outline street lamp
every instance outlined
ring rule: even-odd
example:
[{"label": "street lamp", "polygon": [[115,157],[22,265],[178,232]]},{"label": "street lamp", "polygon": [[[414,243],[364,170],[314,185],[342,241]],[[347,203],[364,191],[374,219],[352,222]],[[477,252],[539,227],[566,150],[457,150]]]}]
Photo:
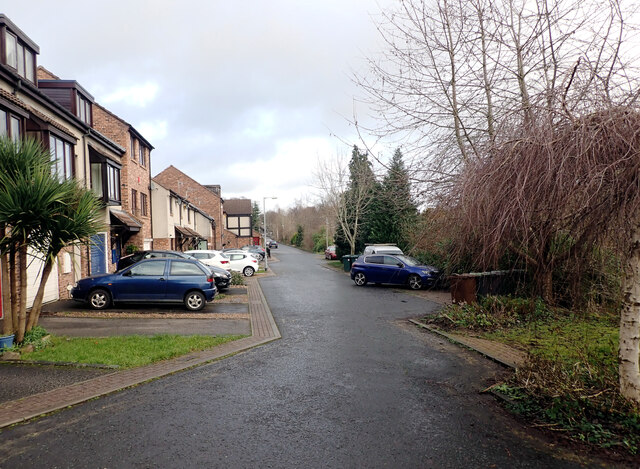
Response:
[{"label": "street lamp", "polygon": [[263,197],[263,209],[264,223],[263,232],[264,238],[265,260],[265,272],[268,271],[268,266],[267,243],[267,234],[266,211],[266,199],[277,199],[277,197],[273,196],[271,197]]}]

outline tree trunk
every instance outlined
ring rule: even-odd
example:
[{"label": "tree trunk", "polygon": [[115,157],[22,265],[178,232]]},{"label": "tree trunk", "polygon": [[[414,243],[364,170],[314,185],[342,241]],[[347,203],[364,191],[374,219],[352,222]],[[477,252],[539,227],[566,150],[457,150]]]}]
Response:
[{"label": "tree trunk", "polygon": [[20,291],[21,291],[19,303],[18,322],[18,326],[16,338],[16,342],[20,343],[24,340],[24,336],[26,328],[26,304],[28,283],[27,278],[27,261],[28,247],[26,243],[23,243],[19,249],[18,255],[20,283]]},{"label": "tree trunk", "polygon": [[640,225],[636,225],[632,238],[633,243],[627,261],[623,287],[624,299],[621,312],[619,340],[619,378],[621,395],[636,404],[640,404],[640,280]]},{"label": "tree trunk", "polygon": [[19,301],[20,295],[18,285],[18,270],[16,262],[16,247],[14,243],[12,243],[9,254],[10,282],[11,310],[12,325],[15,333],[18,329],[18,323]]},{"label": "tree trunk", "polygon": [[[2,331],[3,335],[9,335],[14,333],[13,321],[11,305],[11,296],[8,257],[7,253],[0,255],[0,267],[2,279],[2,303],[4,319],[3,320],[3,327]],[[2,226],[0,229],[0,237],[3,238],[6,236],[6,226]]]},{"label": "tree trunk", "polygon": [[33,327],[37,325],[41,311],[45,289],[46,284],[52,270],[54,263],[55,262],[48,257],[42,271],[41,279],[33,305],[30,311],[25,332],[30,331]]}]

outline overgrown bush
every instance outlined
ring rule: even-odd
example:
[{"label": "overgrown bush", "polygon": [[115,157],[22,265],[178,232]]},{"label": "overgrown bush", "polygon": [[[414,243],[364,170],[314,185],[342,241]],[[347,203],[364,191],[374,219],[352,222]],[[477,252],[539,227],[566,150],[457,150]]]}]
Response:
[{"label": "overgrown bush", "polygon": [[428,320],[446,328],[453,327],[459,327],[471,330],[484,331],[490,331],[500,328],[511,327],[523,323],[546,318],[551,316],[554,312],[539,298],[534,299],[516,298],[508,296],[489,296],[481,297],[478,303],[465,304],[457,305],[453,304],[445,306],[439,314]]}]

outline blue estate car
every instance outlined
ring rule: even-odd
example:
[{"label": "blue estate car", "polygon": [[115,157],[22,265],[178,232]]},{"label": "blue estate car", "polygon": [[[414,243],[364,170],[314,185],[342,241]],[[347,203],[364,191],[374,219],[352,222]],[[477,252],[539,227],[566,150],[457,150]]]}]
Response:
[{"label": "blue estate car", "polygon": [[216,292],[213,273],[207,267],[196,260],[184,259],[155,258],[143,260],[129,267],[115,273],[98,275],[79,280],[71,290],[71,295],[74,300],[88,302],[90,307],[94,309],[105,309],[113,303],[134,302],[138,303],[159,302],[183,303],[188,310],[193,311],[201,310],[207,301],[212,301]]},{"label": "blue estate car", "polygon": [[412,289],[417,290],[427,286],[432,286],[436,281],[440,273],[435,267],[424,265],[417,260],[406,255],[374,254],[369,255],[361,255],[353,264],[350,271],[351,277],[357,286],[365,286],[368,282],[377,283],[407,285]]}]

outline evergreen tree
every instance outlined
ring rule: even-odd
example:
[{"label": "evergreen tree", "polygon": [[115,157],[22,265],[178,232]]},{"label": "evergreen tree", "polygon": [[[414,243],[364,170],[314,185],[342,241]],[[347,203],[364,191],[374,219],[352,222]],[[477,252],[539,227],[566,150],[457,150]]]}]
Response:
[{"label": "evergreen tree", "polygon": [[261,221],[262,214],[258,204],[256,201],[253,201],[252,208],[252,228],[253,230],[258,232],[260,231]]},{"label": "evergreen tree", "polygon": [[362,231],[363,239],[367,243],[387,243],[396,244],[404,251],[408,246],[409,234],[417,219],[418,211],[411,194],[411,186],[408,172],[404,164],[402,154],[399,148],[394,153],[387,172],[381,183],[376,183],[373,200],[364,222]]}]

